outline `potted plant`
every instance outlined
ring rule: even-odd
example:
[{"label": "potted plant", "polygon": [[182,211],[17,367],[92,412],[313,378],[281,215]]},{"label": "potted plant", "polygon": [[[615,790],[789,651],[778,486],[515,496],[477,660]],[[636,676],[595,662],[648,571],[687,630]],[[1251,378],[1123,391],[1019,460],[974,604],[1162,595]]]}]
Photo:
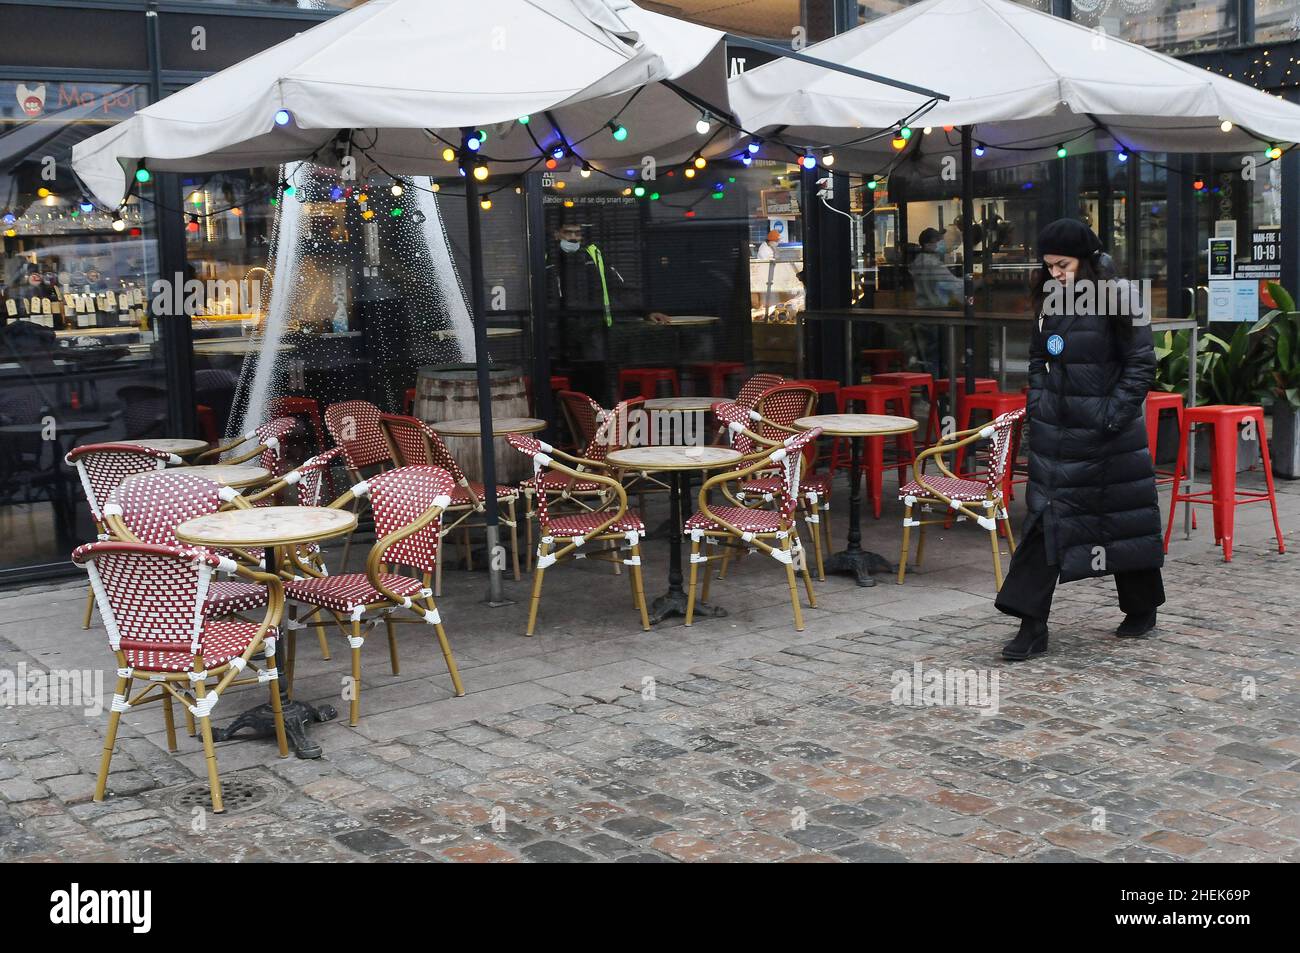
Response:
[{"label": "potted plant", "polygon": [[1267,382],[1273,397],[1273,428],[1271,454],[1274,473],[1288,479],[1300,478],[1300,315],[1290,294],[1276,282],[1268,282],[1268,290],[1278,308],[1267,313],[1251,329],[1252,333],[1266,333],[1272,360],[1267,372]]},{"label": "potted plant", "polygon": [[[1255,327],[1240,323],[1228,339],[1206,332],[1207,351],[1212,355],[1203,377],[1198,377],[1198,404],[1259,405],[1270,395],[1269,372],[1273,352],[1265,336],[1255,334]],[[1238,433],[1237,462],[1238,473],[1253,466],[1259,461],[1259,441],[1265,436],[1243,427]],[[1197,469],[1208,469],[1211,457],[1197,453]]]},{"label": "potted plant", "polygon": [[[1189,358],[1190,330],[1164,331],[1154,339],[1154,349],[1157,360],[1155,388],[1162,391],[1182,393],[1186,400],[1189,377]],[[1171,467],[1181,449],[1181,438],[1177,417],[1172,414],[1162,414],[1158,423],[1156,447],[1150,448],[1155,464]],[[1207,339],[1202,335],[1198,341],[1198,381],[1206,378],[1210,364],[1217,359],[1217,352],[1210,352]]]}]

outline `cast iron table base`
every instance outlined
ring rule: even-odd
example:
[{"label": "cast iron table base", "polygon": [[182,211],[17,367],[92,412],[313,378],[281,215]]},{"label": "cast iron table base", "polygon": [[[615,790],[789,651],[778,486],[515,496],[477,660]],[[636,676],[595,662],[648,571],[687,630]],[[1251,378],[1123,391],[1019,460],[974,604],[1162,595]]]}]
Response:
[{"label": "cast iron table base", "polygon": [[861,545],[861,507],[862,485],[861,458],[864,437],[851,437],[851,452],[848,544],[845,550],[833,554],[825,564],[826,572],[845,572],[853,574],[859,587],[870,587],[876,585],[871,572],[889,573],[894,571],[890,563],[879,554],[863,549]]},{"label": "cast iron table base", "polygon": [[[670,496],[670,563],[668,591],[653,601],[648,613],[651,624],[656,624],[673,615],[686,616],[687,594],[684,590],[681,557],[682,531],[685,521],[690,515],[689,489],[690,483],[690,471],[671,471],[672,489]],[[702,603],[697,599],[694,609],[694,618],[724,618],[728,614],[724,608]]]},{"label": "cast iron table base", "polygon": [[[308,759],[320,758],[323,752],[321,746],[307,736],[306,726],[311,723],[333,720],[339,714],[332,705],[313,706],[304,702],[288,700],[281,689],[281,704],[286,735],[289,746],[299,758]],[[272,707],[268,702],[241,713],[229,727],[213,729],[214,741],[227,741],[244,728],[252,728],[252,737],[275,737],[275,727]]]}]

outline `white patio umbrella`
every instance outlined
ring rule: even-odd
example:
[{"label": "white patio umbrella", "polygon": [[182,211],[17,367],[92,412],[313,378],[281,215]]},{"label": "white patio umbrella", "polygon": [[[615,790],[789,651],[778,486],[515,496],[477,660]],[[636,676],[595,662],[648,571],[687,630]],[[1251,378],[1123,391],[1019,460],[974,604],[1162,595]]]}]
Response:
[{"label": "white patio umbrella", "polygon": [[1070,152],[1110,149],[1170,152],[1263,151],[1273,145],[1300,142],[1300,107],[1188,63],[1008,0],[928,0],[808,47],[808,54],[850,66],[867,65],[897,80],[937,87],[950,94],[918,120],[933,130],[929,136],[912,135],[903,151],[893,148],[895,122],[916,99],[889,86],[870,88],[846,75],[814,69],[796,61],[778,60],[746,72],[730,81],[731,106],[743,128],[753,133],[776,132],[782,141],[816,147],[833,145],[837,165],[879,173],[896,164],[961,152],[960,134],[945,135],[942,127],[973,127],[973,145],[986,147],[974,166],[1012,165],[1055,155],[1062,144]]},{"label": "white patio umbrella", "polygon": [[[653,155],[660,164],[685,159],[722,128],[715,120],[703,136],[695,127],[705,113],[725,113],[726,91],[723,33],[643,10],[627,0],[486,0],[450,8],[423,0],[372,0],[145,108],[122,123],[74,146],[73,171],[106,207],[120,207],[138,170],[200,172],[265,166],[303,160],[338,166],[350,155],[361,178],[374,173],[456,175],[458,164],[471,170],[464,178],[469,219],[471,291],[486,486],[495,486],[479,221],[479,184],[470,167],[484,161],[492,171],[525,171],[559,150],[584,161]],[[497,505],[491,491],[486,497],[490,547],[496,545]],[[500,572],[492,569],[490,599],[500,601]],[[481,129],[488,135],[476,152],[467,140]],[[440,157],[447,146],[457,154],[450,164]]]}]

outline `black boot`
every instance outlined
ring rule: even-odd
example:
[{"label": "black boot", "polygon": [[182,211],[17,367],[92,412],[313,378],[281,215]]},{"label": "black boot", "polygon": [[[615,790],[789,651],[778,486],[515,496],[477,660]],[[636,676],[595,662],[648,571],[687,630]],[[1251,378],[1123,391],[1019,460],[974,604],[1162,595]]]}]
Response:
[{"label": "black boot", "polygon": [[1023,618],[1017,636],[1002,648],[1002,657],[1007,660],[1015,661],[1024,660],[1031,656],[1046,652],[1048,644],[1048,628],[1045,619]]},{"label": "black boot", "polygon": [[1116,636],[1130,638],[1140,637],[1154,629],[1156,625],[1157,615],[1157,610],[1153,609],[1146,613],[1128,613],[1123,621],[1116,629]]}]

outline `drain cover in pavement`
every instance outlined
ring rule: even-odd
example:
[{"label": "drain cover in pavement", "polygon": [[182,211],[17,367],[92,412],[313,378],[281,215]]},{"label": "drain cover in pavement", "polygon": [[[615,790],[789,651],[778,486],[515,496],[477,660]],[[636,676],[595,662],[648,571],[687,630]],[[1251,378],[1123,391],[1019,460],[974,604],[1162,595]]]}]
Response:
[{"label": "drain cover in pavement", "polygon": [[[242,813],[269,806],[279,802],[285,794],[278,784],[259,772],[233,772],[221,778],[222,793],[225,811],[229,813]],[[195,806],[210,810],[211,804],[209,784],[205,780],[183,784],[166,792],[166,800],[173,809],[183,813],[190,813]]]}]

